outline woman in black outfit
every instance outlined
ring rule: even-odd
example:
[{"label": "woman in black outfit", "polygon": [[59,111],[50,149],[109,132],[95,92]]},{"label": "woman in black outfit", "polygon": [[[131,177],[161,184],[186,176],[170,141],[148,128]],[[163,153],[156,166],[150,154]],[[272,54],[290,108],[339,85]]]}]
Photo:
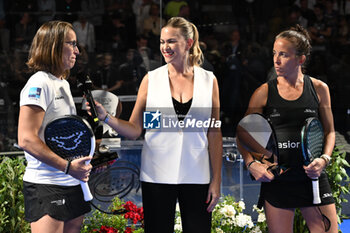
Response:
[{"label": "woman in black outfit", "polygon": [[[334,127],[329,90],[327,85],[321,81],[304,74],[302,68],[310,52],[311,48],[309,35],[305,29],[298,25],[297,26],[282,32],[276,36],[273,48],[273,61],[277,77],[260,86],[253,94],[250,100],[247,114],[258,112],[263,114],[270,119],[275,129],[279,147],[280,163],[291,169],[276,178],[267,169],[267,165],[255,162],[252,156],[240,146],[240,150],[247,165],[249,171],[256,180],[262,182],[259,201],[259,207],[264,206],[269,232],[293,232],[293,221],[295,208],[299,208],[306,222],[310,232],[337,232],[337,217],[334,201],[327,177],[324,171],[330,160],[335,141]],[[322,156],[307,166],[303,166],[302,154],[300,146],[300,130],[307,117],[318,117],[323,125],[325,137],[325,143]],[[314,206],[311,179],[315,177],[319,177],[321,204]]]}]

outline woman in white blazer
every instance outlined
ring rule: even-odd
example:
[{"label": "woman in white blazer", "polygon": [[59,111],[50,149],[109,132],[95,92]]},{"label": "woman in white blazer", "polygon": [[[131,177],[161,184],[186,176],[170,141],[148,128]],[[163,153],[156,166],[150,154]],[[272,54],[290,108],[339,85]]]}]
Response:
[{"label": "woman in white blazer", "polygon": [[141,162],[142,195],[146,233],[174,233],[175,210],[176,202],[179,203],[181,213],[183,233],[210,233],[211,227],[211,214],[220,197],[220,192],[222,157],[222,139],[219,116],[220,109],[218,83],[212,72],[206,71],[199,66],[204,58],[199,46],[198,31],[194,24],[181,17],[172,17],[161,30],[160,43],[160,49],[166,63],[165,65],[148,73],[141,82],[136,102],[129,121],[125,121],[109,115],[99,103],[96,104],[99,119],[103,120],[120,134],[132,139],[138,138],[145,127],[146,130]]}]

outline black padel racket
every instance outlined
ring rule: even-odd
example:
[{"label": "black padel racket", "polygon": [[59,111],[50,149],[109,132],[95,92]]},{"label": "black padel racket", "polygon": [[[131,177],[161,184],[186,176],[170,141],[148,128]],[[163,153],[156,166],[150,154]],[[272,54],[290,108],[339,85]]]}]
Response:
[{"label": "black padel racket", "polygon": [[279,165],[279,158],[278,145],[276,135],[273,127],[270,122],[266,117],[259,113],[252,113],[242,118],[238,124],[236,134],[237,139],[239,144],[245,148],[257,160],[268,165],[269,166],[268,170],[275,176],[282,174],[286,169]]},{"label": "black padel racket", "polygon": [[[304,161],[304,165],[309,165],[315,158],[319,158],[322,154],[324,142],[324,137],[323,128],[321,122],[317,118],[311,117],[313,118],[307,118],[301,130],[301,143],[302,153]],[[313,200],[313,204],[317,204],[321,203],[319,192],[319,187],[318,178],[312,178]]]},{"label": "black padel racket", "polygon": [[90,179],[90,185],[94,198],[91,203],[94,207],[104,213],[111,214],[119,214],[126,213],[124,209],[113,210],[113,201],[117,196],[120,200],[127,196],[130,197],[129,198],[136,195],[140,188],[140,184],[139,175],[140,173],[138,165],[128,161],[118,159],[118,161],[108,168],[100,173],[93,173]]},{"label": "black padel racket", "polygon": [[[60,117],[53,120],[46,126],[44,133],[45,142],[50,149],[58,155],[66,159],[71,161],[78,158],[85,156],[93,156],[95,149],[95,137],[90,125],[86,120],[78,116],[74,115],[67,115]],[[92,196],[87,182],[80,181],[81,186],[84,194],[84,200],[88,201],[92,200],[93,196]],[[89,163],[90,161],[86,162]]]}]

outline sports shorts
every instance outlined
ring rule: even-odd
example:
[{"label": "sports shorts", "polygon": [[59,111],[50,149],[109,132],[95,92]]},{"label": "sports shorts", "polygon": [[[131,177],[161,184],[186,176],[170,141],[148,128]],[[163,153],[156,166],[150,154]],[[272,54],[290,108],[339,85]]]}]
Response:
[{"label": "sports shorts", "polygon": [[[264,204],[265,200],[275,207],[280,208],[294,208],[314,206],[313,202],[313,198],[312,183],[311,179],[306,179],[302,181],[282,181],[262,182],[261,184],[260,195],[258,205],[260,209]],[[335,203],[330,186],[328,180],[327,175],[323,172],[319,178],[319,190],[321,201],[321,203],[315,205],[325,205]]]},{"label": "sports shorts", "polygon": [[82,190],[80,185],[74,186],[65,186],[42,184],[37,184],[23,181],[23,189],[25,209],[25,220],[29,222],[34,222],[46,215],[48,215],[53,218],[60,221],[67,221],[75,218],[85,214],[91,211],[90,202],[86,202],[84,199]]}]

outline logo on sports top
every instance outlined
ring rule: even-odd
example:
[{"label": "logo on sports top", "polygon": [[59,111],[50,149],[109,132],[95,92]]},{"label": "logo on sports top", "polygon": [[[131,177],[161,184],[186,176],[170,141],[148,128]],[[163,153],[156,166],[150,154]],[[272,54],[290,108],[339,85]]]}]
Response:
[{"label": "logo on sports top", "polygon": [[30,98],[34,98],[39,99],[41,94],[41,88],[37,87],[31,87],[29,90],[29,92],[28,97]]},{"label": "logo on sports top", "polygon": [[145,111],[143,115],[143,125],[144,129],[160,129],[161,127],[161,111],[160,113],[158,109],[157,111]]},{"label": "logo on sports top", "polygon": [[278,142],[278,145],[279,149],[290,149],[299,148],[300,146],[300,142],[298,142],[288,141],[290,140],[283,142]]}]

